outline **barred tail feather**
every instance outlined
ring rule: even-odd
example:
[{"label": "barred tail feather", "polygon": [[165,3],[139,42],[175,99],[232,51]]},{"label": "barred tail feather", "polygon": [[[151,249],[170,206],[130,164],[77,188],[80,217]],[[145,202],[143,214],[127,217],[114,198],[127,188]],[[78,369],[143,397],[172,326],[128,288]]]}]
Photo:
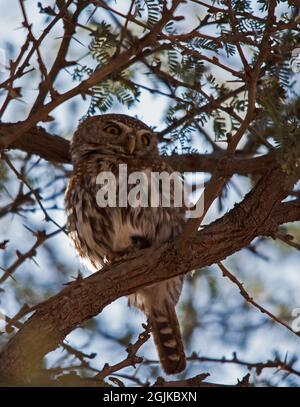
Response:
[{"label": "barred tail feather", "polygon": [[184,370],[186,366],[186,360],[179,325],[174,306],[170,304],[167,309],[159,310],[152,308],[149,317],[153,336],[163,370],[168,374],[175,374]]}]

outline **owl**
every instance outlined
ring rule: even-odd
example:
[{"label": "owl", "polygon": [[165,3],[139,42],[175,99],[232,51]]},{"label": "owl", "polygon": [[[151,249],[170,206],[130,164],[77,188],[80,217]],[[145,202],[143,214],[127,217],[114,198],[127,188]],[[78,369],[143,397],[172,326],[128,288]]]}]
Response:
[{"label": "owl", "polygon": [[[99,270],[106,264],[112,264],[124,256],[151,246],[158,247],[163,243],[174,239],[182,232],[185,222],[185,211],[180,207],[130,205],[124,206],[99,206],[96,198],[99,187],[97,180],[98,174],[105,171],[114,174],[118,180],[120,164],[126,164],[128,174],[138,171],[149,178],[152,172],[166,172],[172,174],[172,170],[159,155],[157,146],[158,141],[152,130],[145,124],[139,120],[126,115],[116,114],[107,114],[88,118],[80,124],[71,141],[71,154],[73,169],[65,195],[68,233],[79,255],[95,270]],[[141,289],[128,297],[129,305],[138,308],[146,315],[151,325],[151,330],[162,367],[167,374],[176,374],[185,369],[186,361],[179,325],[175,310],[183,286],[183,277],[179,276]]]}]

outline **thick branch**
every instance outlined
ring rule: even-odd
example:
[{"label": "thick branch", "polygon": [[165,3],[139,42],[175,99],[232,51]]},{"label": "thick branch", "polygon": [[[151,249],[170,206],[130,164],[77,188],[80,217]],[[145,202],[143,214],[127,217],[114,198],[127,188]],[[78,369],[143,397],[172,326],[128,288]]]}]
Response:
[{"label": "thick branch", "polygon": [[[23,136],[16,140],[10,148],[14,149],[18,149],[22,151],[26,152],[30,154],[35,154],[43,158],[48,161],[55,163],[71,163],[71,159],[69,149],[69,141],[61,137],[47,133],[42,127],[34,127],[29,131],[23,134]],[[0,129],[0,133],[2,126],[12,126],[14,125],[1,124]]]},{"label": "thick branch", "polygon": [[[48,133],[41,127],[35,127],[14,142],[10,148],[14,149],[18,149],[25,152],[38,155],[48,161],[55,163],[70,163],[69,142],[65,139],[56,135],[52,135]],[[193,154],[173,155],[164,158],[174,169],[183,172],[190,172],[194,171],[205,172],[213,172],[220,160],[226,155],[218,151],[212,154]],[[275,157],[271,154],[267,154],[259,157],[251,158],[228,158],[222,167],[222,174],[227,175],[231,175],[235,173],[243,175],[258,172],[262,172],[269,168],[274,163]],[[0,132],[2,126],[14,126],[11,124],[0,124]]]},{"label": "thick branch", "polygon": [[68,334],[86,320],[98,314],[107,305],[119,297],[130,294],[140,288],[180,274],[186,273],[193,269],[207,266],[220,261],[250,244],[253,239],[260,235],[273,235],[280,223],[285,221],[283,214],[283,209],[293,208],[293,217],[289,217],[289,221],[300,220],[300,203],[290,203],[280,204],[281,200],[287,195],[290,188],[286,184],[285,177],[279,168],[273,168],[264,175],[253,190],[246,196],[243,202],[237,205],[228,213],[221,218],[206,227],[191,239],[187,243],[182,249],[178,247],[177,242],[167,243],[160,247],[145,249],[127,260],[106,268],[84,279],[72,283],[58,294],[38,306],[35,312],[12,339],[7,343],[0,356],[0,375],[7,380],[26,380],[43,356],[55,349]]},{"label": "thick branch", "polygon": [[239,379],[236,385],[220,384],[203,381],[210,375],[206,373],[202,373],[191,378],[181,380],[169,381],[165,381],[162,377],[158,378],[156,382],[153,386],[154,387],[190,387],[188,388],[195,387],[249,387],[249,379],[250,375],[248,374],[240,381]]}]

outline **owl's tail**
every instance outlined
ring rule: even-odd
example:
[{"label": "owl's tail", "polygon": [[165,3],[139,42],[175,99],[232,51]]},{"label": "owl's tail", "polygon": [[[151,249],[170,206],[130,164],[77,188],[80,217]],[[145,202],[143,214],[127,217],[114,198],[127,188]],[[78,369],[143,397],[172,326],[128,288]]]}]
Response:
[{"label": "owl's tail", "polygon": [[158,310],[152,307],[149,317],[153,336],[163,370],[168,374],[175,374],[184,370],[186,365],[186,359],[180,331],[180,329],[174,306],[169,304],[166,310]]}]

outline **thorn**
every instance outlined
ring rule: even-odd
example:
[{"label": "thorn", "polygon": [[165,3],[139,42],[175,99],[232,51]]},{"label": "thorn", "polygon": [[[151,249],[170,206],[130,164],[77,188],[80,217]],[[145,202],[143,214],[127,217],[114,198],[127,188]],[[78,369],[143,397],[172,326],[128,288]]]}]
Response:
[{"label": "thorn", "polygon": [[[31,258],[31,259],[37,267],[41,267],[40,266],[36,260],[32,257]],[[36,255],[36,254],[35,253],[35,255]]]},{"label": "thorn", "polygon": [[1,250],[5,250],[7,246],[7,244],[9,241],[10,240],[5,240],[0,243],[0,248]]},{"label": "thorn", "polygon": [[35,237],[37,232],[33,230],[28,226],[24,224],[23,223],[23,227],[29,231],[30,231]]}]

